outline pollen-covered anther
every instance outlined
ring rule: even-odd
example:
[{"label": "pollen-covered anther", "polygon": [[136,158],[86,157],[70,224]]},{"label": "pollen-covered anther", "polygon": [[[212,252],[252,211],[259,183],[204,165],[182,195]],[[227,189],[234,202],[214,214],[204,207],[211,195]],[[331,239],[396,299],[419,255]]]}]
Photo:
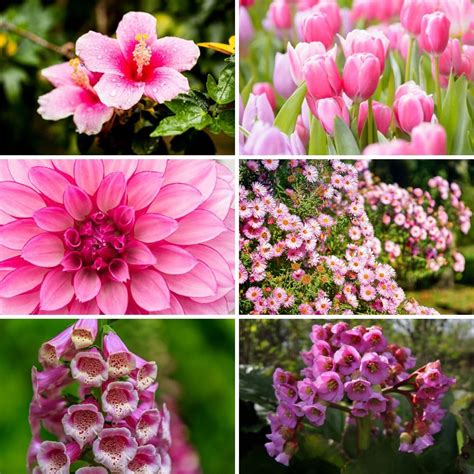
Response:
[{"label": "pollen-covered anther", "polygon": [[88,75],[85,71],[81,66],[80,58],[76,58],[70,59],[69,64],[73,69],[71,76],[74,81],[80,86],[87,88],[91,87]]},{"label": "pollen-covered anther", "polygon": [[150,65],[152,55],[152,51],[151,47],[147,45],[148,34],[138,34],[135,38],[137,43],[133,51],[133,59],[137,66],[137,77],[141,78],[143,71],[144,66]]}]

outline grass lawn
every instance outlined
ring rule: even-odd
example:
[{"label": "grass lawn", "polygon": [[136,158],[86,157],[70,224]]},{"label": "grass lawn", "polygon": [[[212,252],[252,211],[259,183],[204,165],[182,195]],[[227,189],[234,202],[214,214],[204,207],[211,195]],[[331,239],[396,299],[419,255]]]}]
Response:
[{"label": "grass lawn", "polygon": [[442,314],[450,314],[469,315],[474,314],[474,287],[461,285],[456,285],[455,287],[446,289],[436,288],[425,290],[407,292],[407,297],[413,297],[421,304],[425,306],[433,307]]}]

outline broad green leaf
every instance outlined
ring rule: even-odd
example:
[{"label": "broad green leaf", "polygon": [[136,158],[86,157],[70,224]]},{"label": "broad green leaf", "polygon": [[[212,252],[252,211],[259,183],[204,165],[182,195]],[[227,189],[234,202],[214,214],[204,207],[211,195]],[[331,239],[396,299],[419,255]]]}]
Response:
[{"label": "broad green leaf", "polygon": [[306,95],[307,87],[305,83],[302,83],[284,104],[275,118],[274,125],[287,135],[289,135],[294,132],[298,116],[301,112],[303,102]]},{"label": "broad green leaf", "polygon": [[240,400],[249,401],[260,405],[268,410],[275,410],[277,403],[272,386],[272,377],[266,374],[261,370],[248,366],[240,368],[239,387],[240,385]]},{"label": "broad green leaf", "polygon": [[327,135],[322,125],[319,120],[315,117],[311,115],[311,124],[309,144],[308,153],[310,155],[327,155]]},{"label": "broad green leaf", "polygon": [[194,128],[198,130],[202,130],[212,122],[212,119],[204,110],[197,106],[189,105],[186,110],[179,112],[173,116],[164,118],[150,135],[151,137],[168,136],[178,135],[183,133],[191,128]]},{"label": "broad green leaf", "polygon": [[342,155],[359,155],[360,153],[357,143],[351,131],[347,125],[343,120],[336,116],[334,126],[334,138],[337,154]]},{"label": "broad green leaf", "polygon": [[217,83],[212,75],[208,75],[206,86],[210,97],[217,103],[221,105],[227,104],[233,102],[235,99],[235,66],[232,64],[228,64],[222,71],[219,76]]},{"label": "broad green leaf", "polygon": [[230,110],[225,110],[220,113],[215,119],[215,120],[219,125],[221,129],[226,135],[233,136],[235,135],[235,109],[228,109]]},{"label": "broad green leaf", "polygon": [[383,144],[388,144],[389,142],[389,140],[378,130],[377,129],[378,143]]}]

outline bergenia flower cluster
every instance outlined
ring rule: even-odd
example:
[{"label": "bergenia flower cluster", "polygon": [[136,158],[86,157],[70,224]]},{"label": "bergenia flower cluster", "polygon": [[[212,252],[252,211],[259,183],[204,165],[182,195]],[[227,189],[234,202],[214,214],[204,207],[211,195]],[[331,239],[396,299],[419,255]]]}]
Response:
[{"label": "bergenia flower cluster", "polygon": [[0,160],[0,314],[228,314],[233,308],[233,265],[234,260],[233,175],[226,167],[213,160],[93,160]]},{"label": "bergenia flower cluster", "polygon": [[337,160],[325,161],[287,160],[281,161],[269,159],[258,162],[250,159],[241,166],[240,210],[240,259],[239,274],[242,314],[409,314],[436,314],[435,310],[418,305],[414,300],[407,300],[404,291],[398,283],[395,269],[383,259],[386,244],[376,233],[376,222],[370,214],[370,200],[365,197],[364,190],[369,193],[366,181],[360,182],[357,167]]},{"label": "bergenia flower cluster", "polygon": [[[433,435],[441,431],[441,423],[446,411],[441,406],[442,397],[455,384],[455,380],[443,374],[439,361],[431,362],[414,371],[416,360],[409,349],[387,341],[380,327],[349,326],[346,322],[313,325],[310,337],[312,343],[311,350],[300,352],[304,367],[299,374],[294,374],[277,367],[273,375],[273,385],[278,405],[275,413],[270,415],[268,419],[271,429],[266,446],[268,454],[286,466],[299,448],[299,440],[304,434],[305,425],[324,426],[328,410],[340,410],[347,414],[346,423],[364,429],[357,421],[365,418],[371,422],[368,428],[372,434],[391,436],[400,434],[400,451],[418,454],[434,444]],[[403,421],[397,411],[402,396],[411,405],[411,418]]]},{"label": "bergenia flower cluster", "polygon": [[195,65],[200,54],[199,48],[191,41],[173,37],[165,37],[158,39],[156,19],[153,15],[142,12],[130,12],[124,15],[117,28],[115,39],[93,31],[87,33],[79,38],[76,43],[76,57],[67,63],[52,66],[43,70],[42,74],[56,89],[40,97],[38,113],[46,120],[58,120],[72,115],[78,132],[90,135],[98,134],[115,113],[132,109],[144,96],[158,103],[171,100],[181,93],[189,92],[188,79],[181,73],[190,69]]},{"label": "bergenia flower cluster", "polygon": [[[80,320],[49,341],[43,343],[39,351],[39,360],[43,370],[32,369],[33,398],[30,407],[29,419],[32,432],[32,438],[28,452],[28,470],[37,474],[54,473],[69,473],[72,464],[78,460],[86,462],[89,467],[81,467],[76,472],[83,474],[115,472],[128,474],[143,472],[166,474],[171,472],[171,460],[169,450],[171,444],[170,425],[170,414],[165,404],[160,410],[155,401],[157,368],[156,363],[146,361],[130,351],[117,334],[110,330],[97,343],[98,321],[90,320]],[[42,440],[42,429],[55,437],[56,441]]]}]

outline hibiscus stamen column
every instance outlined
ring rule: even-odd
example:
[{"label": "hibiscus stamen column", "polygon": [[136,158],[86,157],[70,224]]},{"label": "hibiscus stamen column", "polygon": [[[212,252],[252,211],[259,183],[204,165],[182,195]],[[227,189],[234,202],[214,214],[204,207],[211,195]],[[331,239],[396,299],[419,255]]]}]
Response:
[{"label": "hibiscus stamen column", "polygon": [[137,78],[140,79],[143,74],[143,67],[149,65],[151,60],[152,54],[152,50],[147,44],[148,34],[138,34],[135,38],[138,42],[133,51],[133,59],[137,66]]}]

